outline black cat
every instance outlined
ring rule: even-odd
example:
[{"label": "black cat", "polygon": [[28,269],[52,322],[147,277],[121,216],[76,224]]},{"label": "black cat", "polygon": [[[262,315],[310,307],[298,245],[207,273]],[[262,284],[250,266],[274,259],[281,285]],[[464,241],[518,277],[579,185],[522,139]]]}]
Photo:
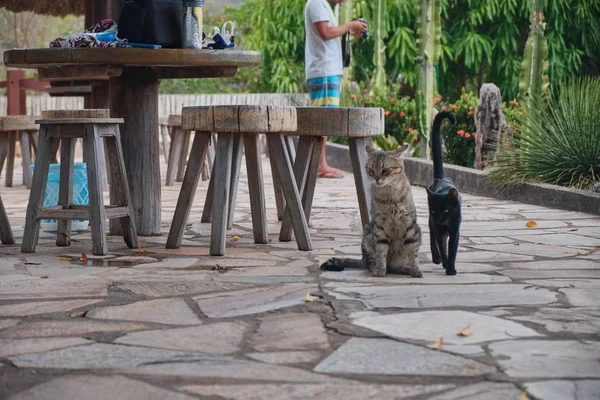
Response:
[{"label": "black cat", "polygon": [[461,212],[461,196],[452,180],[444,176],[440,132],[441,121],[447,117],[455,126],[456,122],[455,116],[448,112],[441,112],[436,115],[433,124],[431,141],[434,170],[434,182],[427,188],[429,212],[429,224],[432,258],[435,264],[442,263],[447,275],[456,275],[455,262],[458,248],[460,224],[462,219]]}]

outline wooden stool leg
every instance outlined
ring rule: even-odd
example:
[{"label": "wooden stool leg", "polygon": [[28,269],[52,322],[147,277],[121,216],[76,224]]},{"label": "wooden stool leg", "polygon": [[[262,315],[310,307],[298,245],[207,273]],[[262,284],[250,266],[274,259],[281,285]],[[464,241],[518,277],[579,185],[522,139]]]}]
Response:
[{"label": "wooden stool leg", "polygon": [[282,135],[270,134],[267,138],[270,155],[274,160],[278,171],[282,189],[292,217],[294,232],[299,250],[307,251],[312,249],[312,245],[304,212],[302,207],[301,200],[288,153],[285,148],[284,138]]},{"label": "wooden stool leg", "polygon": [[31,187],[31,172],[29,167],[32,163],[31,151],[30,136],[29,132],[23,131],[20,134],[20,141],[22,157],[23,177],[23,183],[29,190]]},{"label": "wooden stool leg", "polygon": [[13,180],[14,164],[16,153],[16,141],[18,132],[9,132],[8,149],[7,164],[6,168],[5,187],[13,187]]},{"label": "wooden stool leg", "polygon": [[[76,140],[72,138],[66,138],[61,140],[60,182],[59,191],[58,205],[62,206],[63,210],[68,210],[72,203],[73,175],[73,171],[75,147]],[[57,227],[57,238],[56,242],[57,246],[70,246],[71,242],[71,220],[58,220]]]},{"label": "wooden stool leg", "polygon": [[243,146],[242,139],[242,134],[234,134],[234,139],[232,161],[230,190],[228,215],[227,228],[228,230],[232,229],[233,219],[237,197],[237,192],[241,167],[241,161],[243,152],[242,147]]},{"label": "wooden stool leg", "polygon": [[87,165],[90,219],[92,242],[92,254],[97,255],[106,255],[108,251],[105,231],[106,216],[106,212],[104,204],[102,183],[99,168],[101,162],[99,148],[102,144],[101,138],[94,125],[85,125],[84,130],[83,149],[84,159]]},{"label": "wooden stool leg", "polygon": [[245,134],[243,139],[245,147],[246,163],[251,211],[252,222],[254,237],[254,243],[260,244],[264,244],[268,243],[268,234],[266,208],[262,167],[259,138],[259,134]]},{"label": "wooden stool leg", "polygon": [[120,133],[117,125],[109,129],[112,129],[114,136],[107,136],[105,139],[106,148],[110,163],[112,165],[111,174],[111,189],[114,193],[115,202],[117,206],[127,206],[130,215],[120,218],[120,222],[125,242],[129,248],[138,248],[138,244],[136,228],[133,206],[126,171],[122,148],[120,145]]},{"label": "wooden stool leg", "polygon": [[210,178],[206,196],[203,208],[201,219],[201,223],[211,223],[212,219],[213,200],[214,194],[214,185],[215,167],[215,163],[213,166]]},{"label": "wooden stool leg", "polygon": [[216,256],[220,256],[224,255],[227,223],[227,214],[229,203],[229,196],[230,190],[234,135],[233,133],[220,133],[217,146],[217,151],[214,169],[211,179],[214,183],[213,207],[211,233],[210,255]]},{"label": "wooden stool leg", "polygon": [[52,144],[52,148],[48,151],[50,151],[50,162],[53,163],[58,163],[57,155],[58,153],[60,142],[61,141],[53,141]]},{"label": "wooden stool leg", "polygon": [[9,136],[8,132],[0,132],[0,173],[1,175],[6,160],[9,148]]},{"label": "wooden stool leg", "polygon": [[189,150],[191,131],[185,131],[183,134],[183,144],[181,154],[181,156],[179,160],[179,164],[177,168],[176,182],[182,182],[186,168]]},{"label": "wooden stool leg", "polygon": [[[297,156],[293,167],[294,175],[296,179],[296,183],[300,194],[302,196],[305,190],[305,186],[307,179],[307,175],[309,167],[309,163],[313,150],[314,143],[309,136],[302,136],[299,140]],[[284,218],[282,222],[279,239],[281,241],[292,241],[292,223],[289,205],[287,205],[285,211]]]},{"label": "wooden stool leg", "polygon": [[286,149],[290,158],[290,160],[293,164],[295,162],[296,158],[296,150],[293,139],[293,136],[284,136],[285,143],[286,145]]},{"label": "wooden stool leg", "polygon": [[172,139],[166,178],[166,186],[173,186],[176,176],[177,169],[179,165],[181,156],[184,139],[183,132],[181,129],[173,127],[172,130]]},{"label": "wooden stool leg", "polygon": [[170,141],[169,136],[168,127],[163,125],[160,128],[161,133],[162,137],[162,141],[163,151],[165,158],[166,163],[168,164],[170,147]]},{"label": "wooden stool leg", "polygon": [[11,227],[3,203],[1,196],[0,198],[0,241],[4,244],[14,244],[15,242]]},{"label": "wooden stool leg", "polygon": [[302,195],[302,200],[307,222],[309,224],[316,184],[318,176],[318,171],[320,156],[324,142],[324,138],[321,136],[311,137],[314,143],[307,175],[307,180],[305,185],[305,189]]},{"label": "wooden stool leg", "polygon": [[[98,149],[99,153],[99,157],[101,161],[99,168],[99,173],[100,173],[103,190],[108,190],[108,184],[109,178],[107,177],[111,174],[110,171],[111,166],[109,162],[107,162],[105,147],[103,140],[100,140],[100,145]],[[62,158],[62,152],[61,155]]]},{"label": "wooden stool leg", "polygon": [[368,224],[370,220],[371,196],[370,185],[370,181],[366,174],[364,167],[366,163],[367,156],[365,148],[367,144],[371,144],[371,140],[367,138],[354,138],[350,137],[348,140],[352,167],[354,176],[362,223],[364,226]]},{"label": "wooden stool leg", "polygon": [[200,176],[200,170],[207,151],[210,134],[202,132],[196,132],[193,140],[192,149],[184,177],[173,219],[171,225],[166,244],[166,248],[174,249],[180,247],[182,238],[185,228],[193,203]]},{"label": "wooden stool leg", "polygon": [[283,220],[285,213],[285,202],[277,168],[275,161],[271,155],[271,151],[267,140],[267,147],[272,174],[273,185],[277,211],[277,216],[279,221]]},{"label": "wooden stool leg", "polygon": [[39,137],[39,151],[36,162],[32,179],[32,186],[28,203],[21,252],[26,253],[31,253],[35,252],[36,247],[39,235],[40,223],[38,216],[39,210],[43,207],[44,197],[46,189],[50,162],[51,157],[50,150],[58,140],[52,139],[49,135],[50,131],[57,128],[49,128],[41,125]]},{"label": "wooden stool leg", "polygon": [[201,174],[202,181],[206,181],[210,179],[210,175],[211,173],[214,160],[215,146],[214,147],[215,141],[210,140],[208,150],[202,167]]}]

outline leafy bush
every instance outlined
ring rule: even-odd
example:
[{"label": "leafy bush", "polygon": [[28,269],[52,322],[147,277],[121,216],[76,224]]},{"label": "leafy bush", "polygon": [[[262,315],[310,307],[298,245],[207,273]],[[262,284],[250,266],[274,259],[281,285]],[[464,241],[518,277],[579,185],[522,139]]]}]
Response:
[{"label": "leafy bush", "polygon": [[512,142],[499,149],[498,159],[499,167],[488,175],[489,182],[499,185],[516,184],[527,181],[548,183],[591,190],[595,183],[600,182],[600,126],[597,122],[597,114],[600,107],[600,78],[574,78],[560,86],[554,87],[547,99],[536,100],[536,108],[526,109],[521,113],[515,113],[515,129]]}]

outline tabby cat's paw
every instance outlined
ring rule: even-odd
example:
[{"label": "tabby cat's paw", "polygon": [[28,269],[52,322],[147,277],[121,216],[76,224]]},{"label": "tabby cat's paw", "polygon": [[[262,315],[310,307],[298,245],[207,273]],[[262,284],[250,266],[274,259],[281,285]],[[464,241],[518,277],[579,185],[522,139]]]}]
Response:
[{"label": "tabby cat's paw", "polygon": [[453,269],[446,269],[446,275],[448,275],[452,276],[457,274],[457,273],[456,269],[452,268]]},{"label": "tabby cat's paw", "polygon": [[370,270],[371,275],[374,277],[384,277],[386,274],[386,268],[374,268]]},{"label": "tabby cat's paw", "polygon": [[418,278],[422,278],[423,274],[422,273],[419,269],[413,269],[409,271],[411,277]]}]

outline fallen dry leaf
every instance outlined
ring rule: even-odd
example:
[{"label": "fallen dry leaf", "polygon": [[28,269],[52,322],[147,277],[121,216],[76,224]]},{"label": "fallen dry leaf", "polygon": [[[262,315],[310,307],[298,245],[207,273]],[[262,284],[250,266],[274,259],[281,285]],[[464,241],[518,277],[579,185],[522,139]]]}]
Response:
[{"label": "fallen dry leaf", "polygon": [[59,260],[62,261],[74,261],[75,259],[76,258],[66,257],[59,257]]},{"label": "fallen dry leaf", "polygon": [[445,338],[441,337],[434,343],[429,347],[436,350],[440,350]]},{"label": "fallen dry leaf", "polygon": [[472,336],[471,325],[470,323],[469,325],[465,326],[461,331],[457,333],[457,336],[465,337]]},{"label": "fallen dry leaf", "polygon": [[81,256],[80,261],[81,261],[85,264],[87,264],[88,260],[88,256],[84,253],[82,253]]},{"label": "fallen dry leaf", "polygon": [[310,295],[310,293],[308,290],[306,294],[303,298],[302,301],[305,303],[312,302],[313,300]]},{"label": "fallen dry leaf", "polygon": [[518,400],[530,400],[530,399],[527,394],[526,392],[521,392],[519,395]]},{"label": "fallen dry leaf", "polygon": [[46,275],[41,275],[40,278],[42,279],[46,279],[49,277]]},{"label": "fallen dry leaf", "polygon": [[240,237],[236,235],[234,235],[233,237],[232,235],[231,241],[239,241],[240,239]]},{"label": "fallen dry leaf", "polygon": [[579,252],[578,255],[581,256],[588,256],[592,254],[590,251],[586,251],[588,252]]},{"label": "fallen dry leaf", "polygon": [[139,254],[147,254],[148,252],[148,250],[139,249],[137,252]]},{"label": "fallen dry leaf", "polygon": [[534,228],[538,226],[537,222],[533,221],[534,220],[530,220],[528,221],[527,221],[525,225],[526,225],[526,227],[530,228]]},{"label": "fallen dry leaf", "polygon": [[569,231],[576,231],[579,229],[576,227],[569,229]]},{"label": "fallen dry leaf", "polygon": [[598,356],[596,360],[599,362],[600,362],[600,356]]},{"label": "fallen dry leaf", "polygon": [[108,240],[112,240],[114,238],[111,236],[106,236],[107,241]]}]

